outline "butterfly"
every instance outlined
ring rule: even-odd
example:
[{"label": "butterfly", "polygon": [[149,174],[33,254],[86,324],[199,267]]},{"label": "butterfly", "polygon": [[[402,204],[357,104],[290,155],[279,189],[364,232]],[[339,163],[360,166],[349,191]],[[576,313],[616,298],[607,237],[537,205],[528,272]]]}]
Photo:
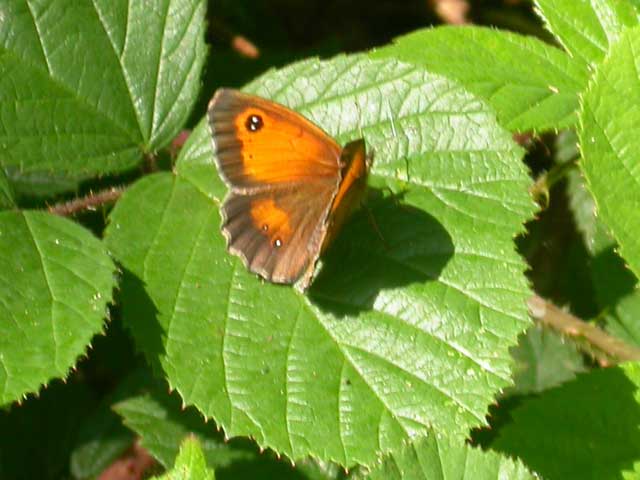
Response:
[{"label": "butterfly", "polygon": [[367,154],[364,139],[352,141],[342,148],[323,130],[301,115],[278,103],[231,89],[218,89],[209,103],[208,116],[218,173],[230,189],[221,206],[222,222],[221,229],[230,252],[240,257],[248,270],[273,283],[294,284],[303,291],[310,285],[318,259],[364,196],[371,159]]}]

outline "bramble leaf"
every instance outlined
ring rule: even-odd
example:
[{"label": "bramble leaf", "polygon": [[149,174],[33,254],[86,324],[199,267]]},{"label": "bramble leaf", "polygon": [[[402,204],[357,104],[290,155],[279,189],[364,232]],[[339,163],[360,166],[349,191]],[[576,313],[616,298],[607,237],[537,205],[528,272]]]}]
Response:
[{"label": "bramble leaf", "polygon": [[145,152],[151,152],[167,144],[184,124],[197,95],[200,71],[205,57],[204,24],[205,1],[201,0],[162,0],[151,4],[136,2],[79,2],[71,0],[33,3],[20,0],[5,0],[0,7],[0,135],[0,156],[5,167],[13,167],[24,173],[49,172],[77,177],[121,171],[137,164]]},{"label": "bramble leaf", "polygon": [[321,270],[306,296],[291,287],[266,284],[247,271],[239,259],[228,254],[220,230],[219,204],[226,190],[216,172],[208,129],[204,123],[195,129],[178,162],[175,175],[159,174],[144,178],[123,196],[110,216],[106,242],[125,270],[122,304],[128,327],[152,363],[160,366],[184,400],[221,425],[229,436],[246,435],[295,459],[311,455],[348,466],[358,462],[366,464],[407,437],[435,428],[463,438],[471,427],[485,424],[485,414],[496,393],[510,383],[511,360],[508,350],[528,324],[525,299],[530,295],[523,274],[524,264],[511,241],[535,208],[527,193],[530,181],[521,160],[522,151],[496,122],[490,107],[455,84],[415,66],[394,61],[374,61],[362,56],[341,56],[329,61],[308,60],[268,73],[246,89],[290,106],[324,128],[341,143],[363,135],[376,160],[371,173],[369,207],[384,241],[379,239],[363,211],[355,215],[323,258]]},{"label": "bramble leaf", "polygon": [[440,74],[459,82],[470,91],[489,102],[496,111],[501,124],[511,131],[538,131],[561,128],[575,123],[578,106],[578,94],[585,88],[588,78],[587,68],[575,62],[566,53],[535,38],[483,27],[440,27],[417,31],[396,39],[393,44],[374,51],[371,56],[375,58],[393,58],[423,66],[432,72]]},{"label": "bramble leaf", "polygon": [[103,329],[107,304],[111,301],[115,280],[115,267],[103,244],[84,228],[69,220],[41,212],[26,211],[22,212],[5,211],[0,213],[0,325],[0,405],[21,399],[28,393],[37,391],[41,385],[56,377],[65,377],[80,355],[84,353],[92,337]]}]

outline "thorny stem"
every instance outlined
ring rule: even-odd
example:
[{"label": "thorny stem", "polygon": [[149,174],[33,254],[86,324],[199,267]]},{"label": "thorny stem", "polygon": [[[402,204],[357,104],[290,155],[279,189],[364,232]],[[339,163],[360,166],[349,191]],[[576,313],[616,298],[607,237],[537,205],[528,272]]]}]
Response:
[{"label": "thorny stem", "polygon": [[531,316],[543,325],[549,327],[566,336],[585,342],[592,349],[588,352],[595,356],[601,365],[606,366],[620,362],[640,360],[640,349],[627,344],[623,341],[608,334],[594,325],[585,322],[536,295],[528,299],[528,305]]},{"label": "thorny stem", "polygon": [[53,214],[63,216],[70,216],[83,211],[94,209],[108,203],[114,202],[121,196],[125,189],[121,187],[110,187],[112,188],[95,193],[91,193],[84,197],[79,198],[66,202],[49,206],[48,211]]}]

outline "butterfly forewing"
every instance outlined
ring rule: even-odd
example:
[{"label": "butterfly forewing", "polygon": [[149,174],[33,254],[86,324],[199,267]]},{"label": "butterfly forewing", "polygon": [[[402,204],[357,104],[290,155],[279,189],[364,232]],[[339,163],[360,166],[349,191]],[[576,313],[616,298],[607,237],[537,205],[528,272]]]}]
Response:
[{"label": "butterfly forewing", "polygon": [[339,162],[341,147],[319,128],[300,115],[278,104],[230,89],[222,89],[217,91],[209,106],[208,115],[214,138],[218,168],[227,183],[235,190],[250,189],[266,189],[279,184],[328,182],[333,189],[339,180]]}]

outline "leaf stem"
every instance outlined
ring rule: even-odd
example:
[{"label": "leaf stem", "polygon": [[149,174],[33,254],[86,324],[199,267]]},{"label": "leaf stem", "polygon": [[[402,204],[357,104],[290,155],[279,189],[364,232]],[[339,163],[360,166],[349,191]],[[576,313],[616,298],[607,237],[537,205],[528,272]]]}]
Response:
[{"label": "leaf stem", "polygon": [[85,210],[93,210],[105,204],[114,202],[121,196],[124,191],[124,187],[111,187],[111,188],[95,193],[92,192],[84,197],[79,198],[66,202],[52,205],[48,207],[48,211],[53,214],[61,216],[70,216]]},{"label": "leaf stem", "polygon": [[538,199],[544,199],[543,206],[548,206],[549,200],[549,192],[556,183],[566,177],[567,173],[577,167],[577,157],[566,162],[556,164],[547,172],[539,176],[531,187],[530,192],[534,199],[540,202]]},{"label": "leaf stem", "polygon": [[640,360],[640,349],[626,343],[620,339],[608,334],[599,328],[580,319],[566,312],[549,302],[534,294],[527,302],[531,316],[543,325],[549,327],[566,336],[583,341],[590,347],[590,351],[597,359],[600,364],[604,366],[626,361],[635,361]]}]

